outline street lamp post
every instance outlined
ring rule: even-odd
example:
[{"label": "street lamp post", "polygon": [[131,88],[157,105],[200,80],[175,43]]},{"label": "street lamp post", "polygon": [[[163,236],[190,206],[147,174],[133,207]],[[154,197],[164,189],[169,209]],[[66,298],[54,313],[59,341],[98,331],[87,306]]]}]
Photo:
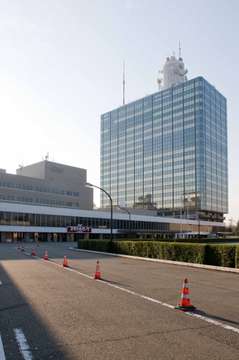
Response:
[{"label": "street lamp post", "polygon": [[182,224],[183,226],[182,221],[182,215],[183,211],[181,207],[180,210],[180,238],[182,235],[182,226],[183,228]]},{"label": "street lamp post", "polygon": [[96,188],[100,190],[106,194],[110,201],[110,240],[112,243],[113,239],[113,203],[111,195],[104,189],[96,185],[94,185],[90,183],[86,183],[86,186],[91,187],[92,187]]},{"label": "street lamp post", "polygon": [[183,228],[183,214],[185,214],[185,193],[183,193],[182,198],[182,205],[180,207],[180,236],[182,236]]},{"label": "street lamp post", "polygon": [[200,239],[201,232],[200,219],[200,213],[199,210],[197,215],[198,219],[198,233]]},{"label": "street lamp post", "polygon": [[126,208],[119,205],[116,206],[123,211],[127,212],[129,216],[129,232],[131,232],[131,212]]}]

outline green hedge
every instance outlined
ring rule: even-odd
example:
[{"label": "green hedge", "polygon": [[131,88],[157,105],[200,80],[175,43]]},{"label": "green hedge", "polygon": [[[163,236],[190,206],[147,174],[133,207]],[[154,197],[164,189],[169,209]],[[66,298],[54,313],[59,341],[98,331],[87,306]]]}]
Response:
[{"label": "green hedge", "polygon": [[236,246],[236,250],[235,263],[237,264],[235,264],[238,269],[239,267],[239,246]]},{"label": "green hedge", "polygon": [[[173,239],[169,241],[172,241],[177,242],[194,243],[214,244],[218,244],[222,243],[225,244],[229,244],[238,243],[239,241],[239,239],[227,238],[187,238],[185,239]],[[162,239],[161,241],[163,241]]]},{"label": "green hedge", "polygon": [[[120,238],[116,240],[119,241],[155,241],[164,242],[183,243],[187,243],[212,244],[221,244],[232,245],[238,243],[239,243],[239,238],[189,238],[179,238],[177,239],[173,237],[171,238]],[[93,239],[91,240],[99,240],[97,239],[91,238]]]},{"label": "green hedge", "polygon": [[239,246],[231,245],[219,245],[197,244],[175,243],[170,242],[148,241],[115,241],[111,242],[108,240],[78,240],[78,248],[92,250],[130,255],[153,258],[196,263],[206,264],[219,266],[232,267],[239,267]]},{"label": "green hedge", "polygon": [[236,253],[236,246],[232,245],[206,245],[205,259],[205,263],[211,265],[220,266],[231,267],[235,267]]}]

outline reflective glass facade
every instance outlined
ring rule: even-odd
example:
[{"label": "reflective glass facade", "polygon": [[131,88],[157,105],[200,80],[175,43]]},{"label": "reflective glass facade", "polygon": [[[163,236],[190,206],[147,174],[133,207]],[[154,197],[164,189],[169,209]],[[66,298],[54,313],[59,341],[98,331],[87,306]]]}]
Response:
[{"label": "reflective glass facade", "polygon": [[[201,77],[197,77],[182,84],[156,93],[102,115],[101,120],[101,186],[112,195],[114,205],[123,205],[129,207],[139,207],[172,210],[183,208],[187,208],[220,214],[227,213],[228,204],[227,163],[227,118],[226,99],[211,85]],[[102,207],[108,207],[108,199],[102,194],[101,203]]]}]

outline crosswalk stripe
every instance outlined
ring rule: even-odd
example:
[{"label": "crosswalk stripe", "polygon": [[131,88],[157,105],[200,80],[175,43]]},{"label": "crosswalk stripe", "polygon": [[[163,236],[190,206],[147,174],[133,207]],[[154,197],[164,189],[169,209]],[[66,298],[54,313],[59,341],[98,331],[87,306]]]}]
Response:
[{"label": "crosswalk stripe", "polygon": [[1,334],[0,336],[0,360],[6,360],[5,354],[2,341]]},{"label": "crosswalk stripe", "polygon": [[30,350],[30,348],[28,344],[25,336],[22,330],[23,329],[16,328],[18,329],[14,329],[15,337],[18,344],[19,349],[24,359],[25,360],[32,360],[33,358],[32,354]]}]

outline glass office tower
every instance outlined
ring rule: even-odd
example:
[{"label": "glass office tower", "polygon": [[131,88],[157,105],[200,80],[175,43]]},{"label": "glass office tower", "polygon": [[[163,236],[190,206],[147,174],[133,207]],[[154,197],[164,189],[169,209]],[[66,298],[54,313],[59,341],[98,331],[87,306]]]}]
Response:
[{"label": "glass office tower", "polygon": [[[135,208],[157,209],[158,213],[162,215],[176,215],[188,214],[192,217],[221,221],[228,208],[227,143],[227,110],[225,97],[220,93],[202,77],[197,77],[120,107],[101,116],[101,186],[110,193],[113,199],[113,204]],[[107,197],[102,194],[100,206],[105,207],[109,205]]]}]

